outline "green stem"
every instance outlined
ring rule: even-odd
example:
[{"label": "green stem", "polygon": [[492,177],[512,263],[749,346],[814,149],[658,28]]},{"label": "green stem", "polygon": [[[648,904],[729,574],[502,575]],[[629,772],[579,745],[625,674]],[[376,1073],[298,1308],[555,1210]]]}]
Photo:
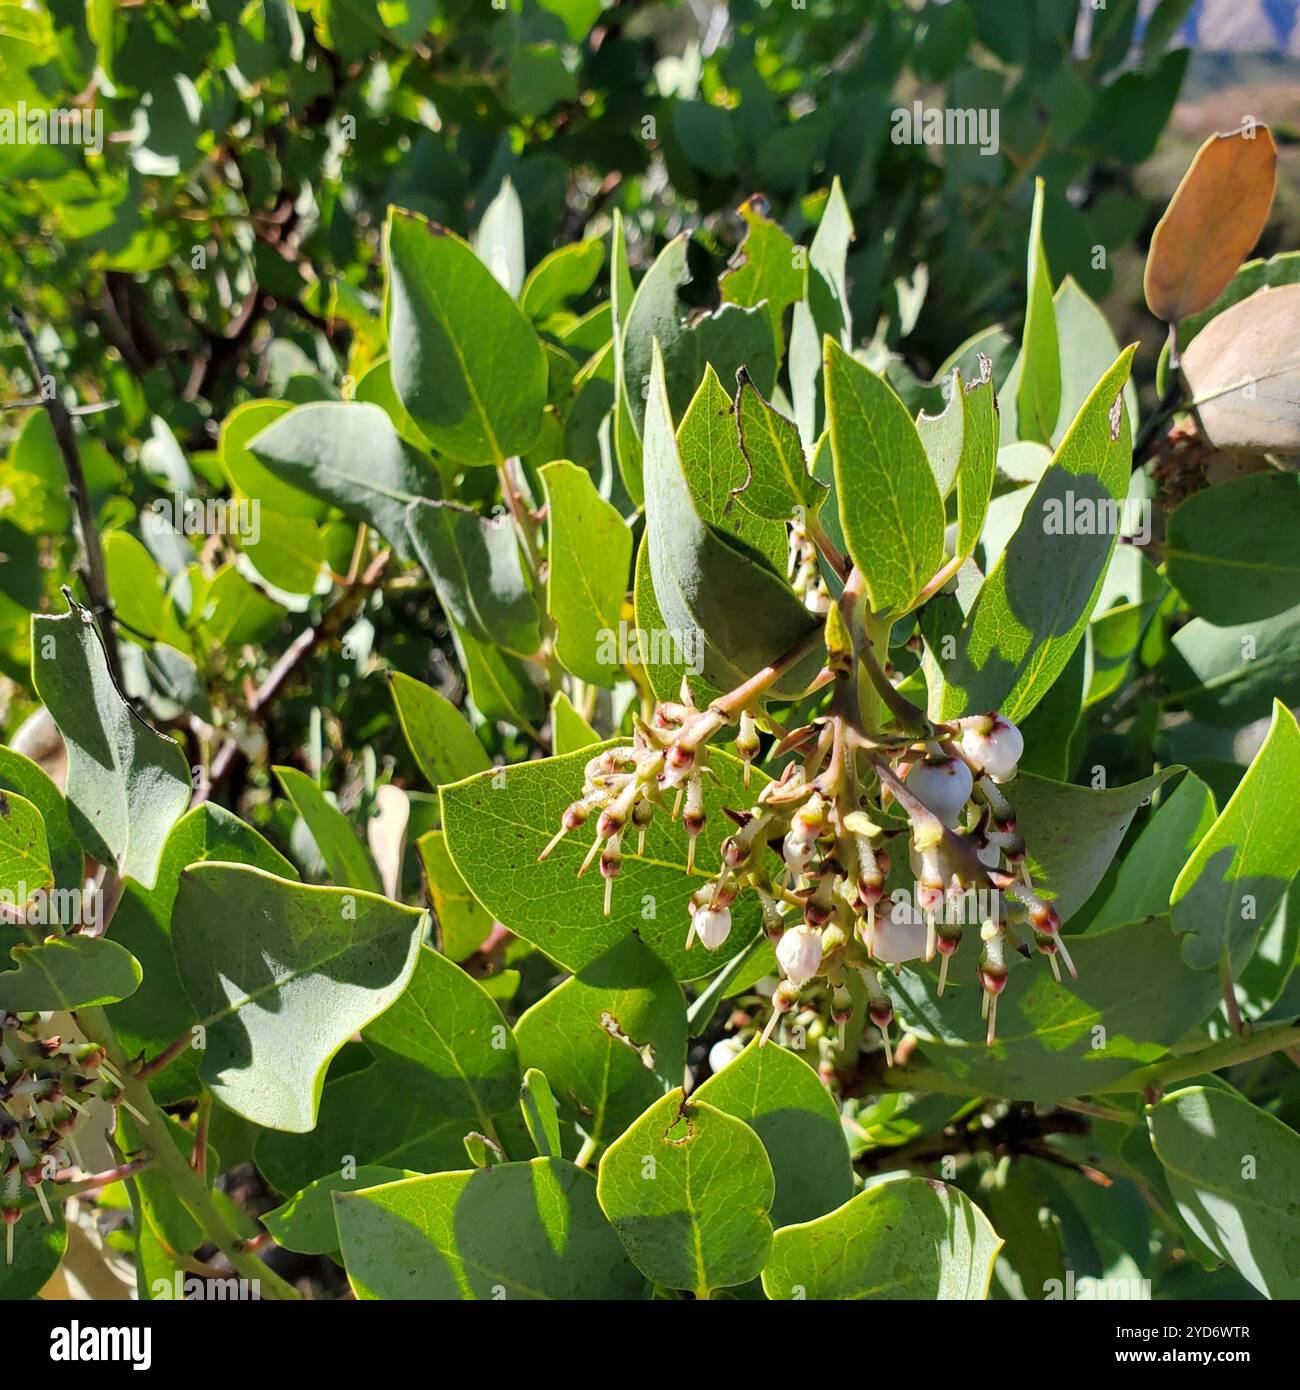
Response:
[{"label": "green stem", "polygon": [[1144,1090],[1154,1087],[1164,1088],[1206,1074],[1251,1061],[1300,1044],[1300,1017],[1266,1026],[1213,1043],[1195,1052],[1137,1070],[1113,1083],[1099,1088],[1099,1093]]},{"label": "green stem", "polygon": [[122,1079],[126,1098],[143,1118],[137,1124],[152,1156],[152,1168],[168,1182],[176,1196],[193,1216],[205,1238],[217,1247],[240,1276],[257,1282],[265,1298],[291,1300],[300,1298],[298,1291],[257,1258],[249,1254],[216,1205],[204,1179],[197,1174],[175,1144],[164,1115],[143,1080],[134,1073],[102,1008],[95,1007],[77,1010],[75,1015],[88,1040],[104,1045],[110,1062]]},{"label": "green stem", "polygon": [[846,584],[841,601],[841,612],[853,638],[858,661],[858,693],[863,728],[873,734],[882,731],[891,714],[903,731],[929,735],[929,724],[924,712],[896,690],[883,670],[893,621],[887,616],[874,613],[871,609],[860,581],[860,572],[855,570]]}]

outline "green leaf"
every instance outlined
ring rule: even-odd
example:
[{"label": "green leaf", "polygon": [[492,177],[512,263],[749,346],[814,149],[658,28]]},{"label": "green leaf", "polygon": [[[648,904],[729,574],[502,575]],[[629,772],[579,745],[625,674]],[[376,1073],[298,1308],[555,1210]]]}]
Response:
[{"label": "green leaf", "polygon": [[546,256],[529,274],[524,282],[520,302],[524,313],[535,322],[540,322],[589,290],[602,270],[605,256],[603,240],[593,238],[562,247]]},{"label": "green leaf", "polygon": [[1086,730],[1084,718],[1085,678],[1088,673],[1088,646],[1082,642],[1076,649],[1062,674],[1053,684],[1046,695],[1019,726],[1026,746],[1019,764],[1019,771],[1068,783],[1077,767]]},{"label": "green leaf", "polygon": [[436,450],[462,464],[499,464],[530,449],[540,432],[546,397],[547,368],[544,352],[527,319],[463,240],[436,224],[397,208],[390,208],[385,235],[385,261],[388,273],[387,322],[393,384],[405,408]]},{"label": "green leaf", "polygon": [[[614,884],[611,916],[603,916],[603,892],[598,876],[576,877],[590,843],[587,834],[567,836],[540,864],[536,859],[560,827],[563,810],[580,795],[585,765],[611,742],[574,753],[497,769],[440,789],[448,850],[467,885],[492,916],[572,972],[580,971],[633,931],[681,979],[697,978],[714,970],[722,962],[698,947],[685,951],[690,896],[712,876],[701,861],[690,875],[686,870],[688,837],[682,824],[659,812],[647,830],[645,855],[638,854],[631,835],[624,846],[622,868]],[[723,806],[750,806],[766,780],[756,769],[746,790],[741,760],[712,750],[708,761],[718,777],[702,779],[707,824],[723,823]],[[744,894],[733,908],[732,942],[738,947],[757,933],[761,916],[757,902]]]},{"label": "green leaf", "polygon": [[540,1157],[561,1157],[561,1138],[557,1105],[545,1073],[535,1068],[527,1068],[521,1086],[521,1107],[527,1129]]},{"label": "green leaf", "polygon": [[1162,783],[1182,770],[1176,764],[1138,782],[1122,787],[1102,789],[1086,788],[1021,773],[1004,789],[1014,808],[1018,829],[1026,841],[1029,865],[1036,887],[1044,888],[1064,922],[1086,902],[1101,881],[1138,810],[1147,803]]},{"label": "green leaf", "polygon": [[[1056,443],[1062,439],[1098,381],[1120,354],[1120,345],[1102,311],[1071,275],[1066,275],[1055,293],[1053,304],[1058,341],[1066,347],[1060,355],[1060,406],[1051,439]],[[1140,414],[1136,386],[1131,378],[1124,389],[1131,435]]]},{"label": "green leaf", "polygon": [[113,1003],[134,993],[143,977],[139,964],[126,948],[104,937],[75,936],[51,937],[36,945],[14,945],[9,953],[17,968],[0,973],[0,1010],[12,1012],[41,1011],[64,1011]]},{"label": "green leaf", "polygon": [[452,622],[452,635],[460,665],[464,671],[473,707],[485,721],[503,720],[527,732],[545,710],[542,694],[518,658],[462,629]]},{"label": "green leaf", "polygon": [[517,1113],[520,1073],[516,1043],[498,1008],[479,983],[437,952],[421,947],[408,989],[363,1031],[364,1044],[374,1058],[368,1066],[331,1079],[325,1086],[315,1129],[309,1134],[264,1134],[258,1137],[257,1164],[277,1190],[291,1194],[318,1178],[337,1173],[347,1154],[362,1162],[426,1172],[463,1166],[463,1136],[471,1129],[493,1136],[497,1119]]},{"label": "green leaf", "polygon": [[1061,359],[1050,275],[1042,240],[1042,227],[1045,187],[1043,178],[1036,178],[1034,199],[1029,236],[1027,304],[1020,354],[1006,383],[1005,392],[1015,403],[1016,430],[1008,429],[1008,437],[1050,444],[1057,421],[1062,396]]},{"label": "green leaf", "polygon": [[271,585],[287,593],[313,594],[327,557],[326,538],[322,529],[309,518],[286,516],[262,507],[259,518],[257,540],[243,539],[242,550],[262,577]]},{"label": "green leaf", "polygon": [[688,323],[682,319],[677,290],[690,281],[687,259],[688,233],[682,233],[665,247],[637,289],[627,316],[623,348],[623,393],[636,434],[644,441],[657,353],[662,359],[662,370],[670,416],[677,419],[685,411],[702,378],[707,364],[712,364],[721,380],[732,380],[742,365],[765,393],[772,392],[776,376],[775,349],[765,309],[747,309],[725,302],[716,313]]},{"label": "green leaf", "polygon": [[762,555],[778,575],[785,571],[788,555],[786,520],[763,520],[731,495],[745,484],[749,469],[741,447],[733,403],[710,365],[677,429],[677,446],[688,488],[701,519],[711,527]]},{"label": "green leaf", "polygon": [[948,405],[942,414],[936,417],[920,413],[916,425],[941,497],[946,498],[956,485],[958,497],[958,524],[955,553],[964,557],[972,554],[983,530],[996,474],[999,431],[998,406],[988,357],[979,358],[980,375],[969,385],[964,387],[960,370],[954,371]]},{"label": "green leaf", "polygon": [[628,588],[632,554],[632,533],[616,509],[600,497],[587,471],[565,460],[548,463],[540,472],[547,499],[550,532],[547,608],[557,627],[555,653],[561,664],[573,675],[592,684],[610,687],[621,673],[621,665],[603,654],[618,626]]},{"label": "green leaf", "polygon": [[415,842],[425,878],[428,896],[437,924],[439,949],[452,960],[462,961],[477,951],[492,932],[493,920],[472,895],[447,851],[445,834],[441,831],[429,831]]},{"label": "green leaf", "polygon": [[164,641],[182,650],[190,648],[190,639],[183,629],[167,591],[167,578],[143,544],[136,537],[119,530],[109,534],[103,542],[107,580],[114,599],[115,617],[130,630],[152,640]]},{"label": "green leaf", "polygon": [[795,417],[805,446],[811,448],[824,431],[819,386],[824,361],[823,340],[829,334],[847,352],[851,350],[853,339],[847,280],[847,253],[854,236],[853,223],[840,181],[836,175],[808,253],[807,297],[794,305],[789,356],[789,370]]},{"label": "green leaf", "polygon": [[179,745],[159,734],[136,715],[115,686],[92,614],[68,597],[69,612],[61,616],[32,616],[32,681],[62,733],[68,752],[67,800],[70,820],[81,844],[91,856],[152,888],[166,835],[190,802],[190,771]]},{"label": "green leaf", "polygon": [[304,1254],[326,1254],[341,1259],[334,1209],[334,1195],[365,1189],[420,1176],[408,1170],[376,1165],[361,1165],[350,1178],[331,1173],[310,1183],[279,1207],[266,1213],[259,1218],[279,1246]]},{"label": "green leaf", "polygon": [[71,514],[67,494],[65,469],[47,410],[39,409],[28,414],[11,446],[8,458],[0,469],[0,484],[13,499],[7,507],[22,528],[34,534],[62,534],[70,523]]},{"label": "green leaf", "polygon": [[1268,715],[1275,697],[1288,705],[1300,704],[1300,605],[1276,617],[1230,627],[1219,627],[1197,617],[1175,632],[1160,673],[1170,693],[1167,698],[1186,707],[1197,719],[1213,725],[1234,729]]},{"label": "green leaf", "polygon": [[644,1281],[627,1259],[598,1206],[592,1176],[561,1159],[539,1158],[467,1172],[450,1172],[391,1184],[335,1198],[336,1217],[348,1278],[358,1298],[428,1300],[617,1300],[641,1297]]},{"label": "green leaf", "polygon": [[796,514],[801,508],[818,511],[829,490],[810,474],[797,427],[778,412],[764,399],[746,372],[738,376],[736,419],[741,451],[748,466],[746,477],[736,496],[741,505],[763,520],[784,522]]},{"label": "green leaf", "polygon": [[[645,433],[646,536],[656,599],[667,628],[685,648],[687,641],[702,647],[702,675],[717,687],[728,690],[816,634],[818,625],[783,580],[727,543],[702,520],[690,495],[676,443],[665,382],[663,358],[655,350]],[[777,694],[797,695],[813,676],[820,655],[815,652],[774,685]]]},{"label": "green leaf", "polygon": [[884,379],[863,366],[828,337],[825,342],[827,412],[841,525],[851,558],[863,576],[872,609],[879,613],[905,614],[943,562],[944,508],[924,448],[908,410]]},{"label": "green leaf", "polygon": [[775,1194],[770,1219],[779,1227],[820,1217],[848,1200],[853,1191],[853,1173],[837,1106],[820,1078],[806,1062],[784,1048],[771,1044],[761,1047],[756,1040],[720,1072],[715,1074],[692,1094],[695,1101],[704,1102],[748,1124],[763,1142],[775,1176]]},{"label": "green leaf", "polygon": [[475,253],[513,300],[518,298],[524,282],[525,262],[523,211],[518,194],[508,177],[503,179],[499,191],[484,211],[473,241]]},{"label": "green leaf", "polygon": [[1194,773],[1188,772],[1155,812],[1120,865],[1113,889],[1087,929],[1095,932],[1112,925],[1166,913],[1178,875],[1215,819],[1215,802],[1209,788]]},{"label": "green leaf", "polygon": [[389,678],[390,690],[403,732],[423,776],[433,788],[491,767],[490,759],[463,714],[441,694],[423,682],[399,672],[391,672]]},{"label": "green leaf", "polygon": [[965,941],[955,959],[943,998],[936,997],[933,971],[901,970],[890,988],[905,1028],[919,1036],[923,1057],[971,1094],[1014,1098],[1048,1106],[1064,1098],[1114,1088],[1138,1068],[1158,1061],[1214,1010],[1221,995],[1215,977],[1187,970],[1166,916],[1067,939],[1079,978],[1056,983],[1044,960],[1009,953],[1009,977],[998,1004],[996,1041],[988,1046],[981,1012],[982,994]]},{"label": "green leaf", "polygon": [[553,698],[551,707],[552,727],[552,744],[554,752],[558,755],[576,751],[601,742],[600,736],[573,704],[566,693],[561,690]]},{"label": "green leaf", "polygon": [[741,204],[738,214],[746,225],[746,232],[733,263],[719,280],[719,291],[723,300],[749,308],[765,305],[777,348],[778,361],[784,354],[784,335],[783,318],[786,309],[804,298],[806,273],[797,260],[799,249],[780,225],[770,218],[767,200],[756,194]]},{"label": "green leaf", "polygon": [[269,599],[230,564],[219,570],[195,608],[202,634],[211,641],[231,648],[265,642],[275,633],[284,616],[284,609]]},{"label": "green leaf", "polygon": [[705,707],[724,692],[698,674],[703,664],[697,657],[701,643],[682,641],[677,633],[669,628],[655,594],[648,539],[643,535],[637,554],[633,596],[636,628],[645,637],[638,653],[656,699],[663,701],[678,700],[684,679],[693,693],[699,707]]},{"label": "green leaf", "polygon": [[1183,936],[1183,959],[1196,970],[1217,966],[1236,973],[1253,952],[1258,936],[1300,868],[1300,820],[1284,811],[1300,782],[1300,729],[1293,714],[1276,702],[1268,734],[1232,796],[1179,875],[1171,896],[1172,923]]},{"label": "green leaf", "polygon": [[1195,492],[1169,514],[1163,552],[1170,580],[1195,613],[1216,626],[1224,627],[1271,617],[1300,603],[1300,559],[1291,540],[1300,528],[1300,474],[1269,470]]},{"label": "green leaf", "polygon": [[643,501],[642,464],[640,436],[632,417],[624,375],[626,329],[634,297],[621,209],[615,208],[612,220],[610,278],[611,336],[613,355],[614,404],[611,431],[619,472],[628,494],[638,505]]},{"label": "green leaf", "polygon": [[68,1236],[63,1201],[55,1200],[50,1202],[54,1224],[46,1224],[35,1192],[24,1185],[20,1194],[23,1215],[13,1227],[14,1249],[12,1262],[0,1261],[0,1298],[7,1303],[34,1300],[60,1265],[68,1246]]},{"label": "green leaf", "polygon": [[[139,990],[109,1010],[109,1018],[127,1056],[157,1055],[196,1023],[198,1015],[186,996],[173,949],[172,916],[184,868],[208,860],[249,864],[287,879],[297,878],[297,870],[257,832],[223,807],[206,801],[179,819],[166,840],[155,886],[149,890],[132,881],[126,884],[111,924],[112,938],[135,955],[144,973]],[[152,1094],[163,1104],[199,1094],[199,1049],[186,1049],[149,1083]]]},{"label": "green leaf", "polygon": [[707,1296],[711,1290],[743,1284],[760,1274],[772,1246],[772,1225],[768,1215],[775,1189],[772,1168],[760,1140],[745,1123],[710,1105],[690,1100],[679,1087],[653,1104],[607,1150],[600,1163],[597,1186],[599,1202],[635,1265],[655,1283]]},{"label": "green leaf", "polygon": [[358,887],[369,893],[381,894],[382,888],[379,875],[368,853],[348,820],[326,796],[324,792],[309,776],[294,768],[275,766],[273,770],[286,795],[307,826],[330,875],[338,885]]},{"label": "green leaf", "polygon": [[52,888],[54,880],[43,817],[34,804],[20,795],[0,791],[0,900],[20,911],[29,899]]},{"label": "green leaf", "polygon": [[313,1128],[327,1064],[347,1039],[397,998],[409,981],[428,915],[367,893],[293,883],[252,867],[202,862],[183,871],[173,919],[173,939],[182,981],[208,1037],[200,1068],[203,1080],[224,1105],[260,1125],[297,1132]]},{"label": "green leaf", "polygon": [[280,417],[294,410],[287,400],[245,400],[222,420],[218,454],[221,460],[221,470],[227,477],[232,489],[285,516],[310,518],[317,521],[324,516],[327,504],[291,480],[284,480],[260,462],[248,445]]},{"label": "green leaf", "polygon": [[1168,1095],[1147,1112],[1152,1144],[1166,1174],[1181,1217],[1194,1234],[1269,1299],[1300,1298],[1300,1266],[1295,1257],[1300,1244],[1300,1215],[1295,1202],[1295,1177],[1300,1168],[1300,1137],[1289,1126],[1229,1091],[1197,1085]]},{"label": "green leaf", "polygon": [[415,500],[440,495],[441,485],[436,470],[399,436],[390,418],[379,406],[356,401],[342,402],[326,401],[305,404],[277,418],[248,442],[248,451],[272,473],[320,500],[337,507],[351,518],[371,525],[403,558],[411,557],[405,526],[406,509]]},{"label": "green leaf", "polygon": [[0,787],[16,793],[35,806],[41,816],[55,884],[60,890],[80,890],[83,886],[84,855],[75,835],[63,797],[54,783],[38,764],[13,749],[0,748]]},{"label": "green leaf", "polygon": [[1136,602],[1116,605],[1093,618],[1088,627],[1085,646],[1090,665],[1089,678],[1084,703],[1090,706],[1105,700],[1123,686],[1141,642],[1142,633],[1154,605]]},{"label": "green leaf", "polygon": [[[1129,487],[1131,456],[1123,396],[1134,348],[1127,348],[1092,392],[1030,497],[1015,533],[989,573],[958,637],[956,656],[944,665],[941,718],[997,708],[1014,722],[1024,717],[1047,692],[1082,638],[1101,589],[1116,540],[1120,507]],[[1090,533],[1074,525],[1081,506],[1091,522]]]},{"label": "green leaf", "polygon": [[529,1008],[515,1025],[522,1066],[543,1070],[559,1099],[570,1154],[577,1152],[585,1138],[597,1145],[609,1144],[650,1104],[680,1082],[687,1047],[682,992],[663,963],[634,937],[627,937]]},{"label": "green leaf", "polygon": [[413,504],[407,512],[406,527],[414,553],[433,583],[441,604],[459,627],[482,641],[496,644],[521,657],[535,654],[541,642],[539,607],[524,574],[519,544],[513,524],[508,517],[486,518],[458,502],[427,502]]},{"label": "green leaf", "polygon": [[770,1260],[763,1272],[763,1288],[770,1300],[986,1300],[994,1266],[1002,1242],[984,1214],[960,1190],[928,1179],[905,1178],[872,1185],[826,1217],[777,1230]]}]

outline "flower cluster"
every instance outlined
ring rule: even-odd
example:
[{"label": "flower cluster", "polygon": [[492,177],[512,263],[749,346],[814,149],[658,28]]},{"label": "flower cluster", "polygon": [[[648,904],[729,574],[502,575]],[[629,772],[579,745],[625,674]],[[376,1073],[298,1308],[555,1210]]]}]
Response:
[{"label": "flower cluster", "polygon": [[114,1105],[125,1104],[122,1081],[105,1059],[104,1047],[93,1043],[63,1042],[59,1036],[42,1036],[40,1030],[48,1015],[0,1012],[0,1189],[0,1212],[6,1227],[6,1259],[13,1264],[13,1227],[22,1215],[22,1187],[33,1189],[48,1222],[54,1221],[42,1184],[66,1180],[83,1165],[72,1130],[87,1105],[96,1098]]},{"label": "flower cluster", "polygon": [[[1060,979],[1058,956],[1074,974],[1056,911],[1035,889],[1005,785],[1013,779],[1024,747],[1020,731],[997,712],[926,726],[921,733],[867,734],[858,722],[833,712],[780,739],[772,755],[794,755],[748,810],[726,809],[735,826],[722,845],[719,872],[692,895],[687,947],[697,938],[709,951],[721,948],[731,932],[733,904],[744,888],[756,892],[781,974],[763,1041],[815,980],[825,981],[834,1020],[842,1025],[854,1014],[850,975],[862,982],[869,1019],[879,1030],[890,1065],[893,1007],[881,975],[907,961],[940,957],[938,991],[941,996],[965,927],[975,926],[981,943],[977,967],[990,1043],[995,1035],[998,998],[1006,984],[1008,948],[1029,952],[1020,935],[1028,933]],[[566,809],[560,830],[541,855],[596,816],[596,833],[580,874],[599,856],[607,915],[629,832],[636,831],[641,853],[646,828],[671,795],[689,837],[688,869],[695,865],[695,841],[705,825],[703,778],[708,775],[706,739],[732,719],[728,709],[696,710],[685,691],[681,702],[658,705],[652,723],[638,723],[632,743],[602,751],[587,764],[582,796]],[[741,711],[735,747],[748,766],[761,747],[753,711]],[[886,892],[894,867],[909,869],[912,888]]]}]

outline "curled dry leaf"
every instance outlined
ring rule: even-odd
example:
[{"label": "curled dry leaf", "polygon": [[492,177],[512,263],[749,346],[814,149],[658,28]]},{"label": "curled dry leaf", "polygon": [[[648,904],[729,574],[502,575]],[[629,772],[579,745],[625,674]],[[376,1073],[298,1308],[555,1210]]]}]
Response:
[{"label": "curled dry leaf", "polygon": [[1204,433],[1217,448],[1288,454],[1300,452],[1300,284],[1260,291],[1214,318],[1190,345],[1182,363],[1183,374]]},{"label": "curled dry leaf", "polygon": [[1152,237],[1144,278],[1145,297],[1153,315],[1172,324],[1209,306],[1224,289],[1257,240],[1267,220],[1273,200],[1276,177],[1277,150],[1268,126],[1255,125],[1212,136],[1204,142],[1175,192]]}]

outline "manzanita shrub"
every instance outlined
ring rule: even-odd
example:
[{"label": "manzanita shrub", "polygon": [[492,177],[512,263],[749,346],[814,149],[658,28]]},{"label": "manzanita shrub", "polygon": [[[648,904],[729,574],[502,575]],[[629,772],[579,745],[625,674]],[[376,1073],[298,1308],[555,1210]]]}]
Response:
[{"label": "manzanita shrub", "polygon": [[[855,228],[838,181],[805,248],[751,197],[741,251],[716,288],[692,284],[685,232],[634,278],[619,211],[603,240],[566,244],[528,267],[520,207],[507,188],[479,247],[403,206],[386,214],[383,316],[358,330],[340,398],[306,388],[231,410],[213,455],[188,456],[162,433],[133,498],[105,487],[89,417],[60,385],[57,336],[15,315],[35,397],[7,463],[8,520],[55,569],[75,511],[83,562],[54,604],[33,572],[29,715],[0,754],[0,888],[13,965],[0,973],[1,1292],[20,1299],[56,1286],[69,1235],[131,1265],[139,1298],[183,1297],[187,1280],[234,1277],[263,1297],[640,1299],[1062,1298],[1091,1286],[1166,1297],[1300,1294],[1298,942],[1300,617],[1299,257],[1246,262],[1273,202],[1275,147],[1268,129],[1252,124],[1206,141],[1155,232],[1145,277],[1149,308],[1170,327],[1154,406],[1141,412],[1131,362],[1089,295],[1050,270],[1039,181],[1030,221],[1023,334],[993,327],[958,346],[930,383],[911,378],[852,321],[846,263]],[[569,312],[604,274],[598,312]]]}]

